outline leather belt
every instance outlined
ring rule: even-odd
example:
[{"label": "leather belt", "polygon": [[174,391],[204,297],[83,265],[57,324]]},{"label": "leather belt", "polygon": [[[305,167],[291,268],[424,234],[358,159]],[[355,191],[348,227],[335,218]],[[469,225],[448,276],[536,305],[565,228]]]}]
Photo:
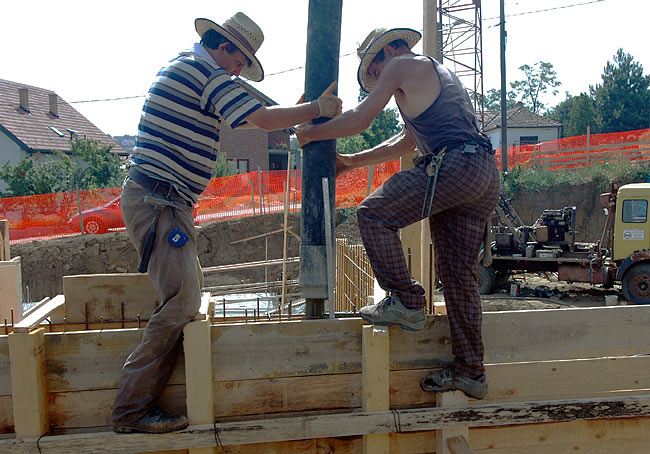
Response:
[{"label": "leather belt", "polygon": [[[153,193],[159,194],[164,196],[167,198],[173,193],[178,194],[177,190],[173,185],[168,182],[158,179],[149,176],[140,171],[138,171],[136,167],[130,167],[128,171],[128,178],[131,179],[143,187],[149,190]],[[189,207],[194,206],[191,202],[181,197],[180,198],[182,202]]]}]

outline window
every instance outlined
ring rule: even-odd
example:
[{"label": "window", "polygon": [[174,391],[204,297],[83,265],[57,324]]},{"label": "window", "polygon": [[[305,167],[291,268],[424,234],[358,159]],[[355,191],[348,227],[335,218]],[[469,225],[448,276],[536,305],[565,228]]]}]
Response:
[{"label": "window", "polygon": [[50,130],[51,130],[60,137],[65,137],[65,134],[63,133],[55,127],[53,126],[48,126]]},{"label": "window", "polygon": [[520,136],[520,145],[533,145],[538,143],[539,142],[538,137],[539,136]]},{"label": "window", "polygon": [[645,223],[647,219],[647,212],[648,204],[647,200],[624,200],[623,203],[623,214],[622,218],[623,222],[628,223]]}]

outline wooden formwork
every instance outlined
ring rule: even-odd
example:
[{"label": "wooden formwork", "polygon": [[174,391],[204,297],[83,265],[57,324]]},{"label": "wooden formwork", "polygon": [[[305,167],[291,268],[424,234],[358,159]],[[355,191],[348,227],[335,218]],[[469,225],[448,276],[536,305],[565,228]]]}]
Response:
[{"label": "wooden formwork", "polygon": [[[191,427],[168,435],[115,434],[110,431],[110,413],[122,364],[142,336],[142,328],[95,329],[64,332],[17,324],[15,332],[0,337],[0,433],[0,452],[25,453],[134,453],[138,452],[219,453],[448,453],[453,441],[467,439],[474,453],[516,454],[611,453],[647,454],[650,443],[650,336],[650,306],[617,306],[594,308],[484,313],[483,327],[490,391],[485,401],[468,400],[458,393],[430,394],[419,390],[419,379],[452,360],[446,315],[428,315],[426,328],[419,332],[374,329],[357,318],[210,325],[209,317],[202,316],[187,326],[184,341],[185,352],[179,359],[160,403],[165,409],[187,413]],[[118,289],[130,275],[114,275],[111,287],[113,296],[104,302],[111,307],[126,294]],[[91,301],[82,301],[87,292],[77,292],[77,301],[65,299],[65,306],[85,307]],[[92,287],[91,279],[78,284]],[[211,313],[204,303],[201,314]]]}]

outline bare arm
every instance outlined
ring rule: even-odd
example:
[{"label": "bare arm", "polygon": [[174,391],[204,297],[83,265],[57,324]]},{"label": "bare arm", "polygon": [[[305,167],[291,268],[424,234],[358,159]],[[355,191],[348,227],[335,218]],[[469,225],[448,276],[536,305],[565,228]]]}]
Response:
[{"label": "bare arm", "polygon": [[297,132],[297,136],[301,146],[313,141],[330,139],[350,136],[364,131],[387,104],[393,95],[399,88],[402,83],[404,76],[405,67],[392,60],[384,70],[377,85],[372,91],[358,106],[327,122],[317,125],[301,125]]},{"label": "bare arm", "polygon": [[286,107],[278,106],[263,106],[246,117],[246,121],[256,127],[269,131],[287,128],[310,120],[320,116],[327,117],[334,117],[341,114],[342,107],[342,103],[340,99],[333,94],[338,83],[332,82],[325,91],[321,94],[317,100],[307,103],[303,103],[304,95],[299,101],[297,106]]},{"label": "bare arm", "polygon": [[415,150],[415,143],[411,135],[405,128],[400,133],[388,139],[382,143],[370,149],[362,151],[358,153],[346,155],[337,154],[337,174],[343,173],[354,169],[354,168],[386,162],[400,157]]},{"label": "bare arm", "polygon": [[277,106],[263,106],[248,116],[246,120],[249,124],[264,130],[270,131],[287,128],[310,120],[319,116],[319,109],[315,100],[311,102],[300,104],[296,106],[287,107]]}]

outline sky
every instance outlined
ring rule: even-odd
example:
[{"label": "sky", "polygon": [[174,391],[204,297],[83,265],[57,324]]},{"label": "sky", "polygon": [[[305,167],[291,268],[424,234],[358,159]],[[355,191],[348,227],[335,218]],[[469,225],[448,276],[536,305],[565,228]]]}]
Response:
[{"label": "sky", "polygon": [[[294,104],[303,92],[306,54],[308,0],[240,0],[231,2],[188,0],[180,2],[141,0],[90,1],[86,0],[10,0],[3,3],[0,21],[0,78],[52,90],[78,110],[105,133],[112,135],[135,134],[144,97],[158,70],[182,50],[189,48],[198,40],[193,19],[204,16],[220,24],[239,10],[246,13],[262,28],[266,38],[257,55],[265,70],[265,81],[251,84],[282,105]],[[650,74],[650,47],[645,36],[650,15],[650,1],[638,0],[505,0],[507,38],[506,57],[508,83],[525,77],[519,66],[543,61],[552,63],[561,84],[558,95],[542,98],[549,107],[565,99],[565,92],[577,95],[600,83],[604,67],[620,47],[644,67],[644,74]],[[356,78],[358,63],[355,50],[373,28],[407,27],[423,30],[423,0],[343,0],[339,69],[339,94],[346,110],[356,105],[359,89]],[[499,0],[483,0],[482,13],[483,84],[485,94],[491,88],[500,88]],[[451,0],[452,4],[468,4],[470,0]],[[107,101],[81,102],[116,98],[132,98]],[[422,45],[418,44],[413,51],[422,52]]]}]

